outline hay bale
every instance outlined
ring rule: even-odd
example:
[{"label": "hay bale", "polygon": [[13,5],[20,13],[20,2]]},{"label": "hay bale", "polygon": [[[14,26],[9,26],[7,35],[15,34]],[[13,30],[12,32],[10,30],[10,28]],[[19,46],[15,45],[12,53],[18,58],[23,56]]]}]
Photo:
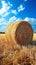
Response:
[{"label": "hay bale", "polygon": [[11,41],[10,31],[11,33],[11,27],[12,27],[14,23],[10,24],[7,26],[7,29],[5,33],[7,42],[9,43],[13,43]]},{"label": "hay bale", "polygon": [[24,45],[22,44],[26,45],[30,42],[32,41],[33,34],[33,30],[31,25],[26,21],[18,21],[20,22],[15,22],[12,27],[12,23],[7,29],[7,33],[6,33],[8,37],[7,38],[12,42],[16,44],[19,43],[17,44]]},{"label": "hay bale", "polygon": [[[33,33],[32,27],[31,26],[28,22],[24,21],[20,22],[22,23],[19,23],[15,33],[15,38],[17,41],[17,43],[24,44],[28,43],[32,41]],[[19,31],[19,32],[18,33],[18,31]]]}]

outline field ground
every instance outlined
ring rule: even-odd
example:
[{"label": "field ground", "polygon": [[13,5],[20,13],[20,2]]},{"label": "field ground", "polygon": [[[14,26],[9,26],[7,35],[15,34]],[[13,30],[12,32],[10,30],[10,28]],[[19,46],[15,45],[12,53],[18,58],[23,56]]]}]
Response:
[{"label": "field ground", "polygon": [[[19,52],[18,53],[16,53],[16,56],[14,56],[15,59],[14,59],[14,64],[17,58],[20,57],[21,58],[22,55],[22,52],[24,52],[27,53],[27,55],[30,53],[30,56],[29,56],[31,60],[30,62],[33,60],[33,62],[34,64],[30,64],[30,65],[36,65],[36,45],[31,45],[26,48],[25,46],[22,46],[23,49],[22,49],[22,52],[20,51],[20,55]],[[0,34],[0,43],[5,43],[6,42],[5,34]],[[33,34],[33,40],[36,43],[36,33]],[[11,56],[10,55],[11,55],[11,52],[8,54],[8,61],[11,62],[9,61]],[[5,61],[3,60],[6,65],[9,65],[5,63]],[[2,50],[1,44],[0,46]],[[0,64],[0,65],[3,65],[3,64]],[[19,55],[17,56],[17,54]],[[7,59],[7,57],[5,59]],[[4,39],[5,39],[5,42]],[[3,52],[1,53],[2,54]],[[23,57],[24,57],[24,54]],[[1,50],[0,51],[1,52]],[[1,63],[1,61],[0,62]],[[9,46],[9,45],[8,45]],[[6,49],[7,50],[7,49]],[[28,50],[27,49],[28,49]],[[24,50],[24,51],[23,51]],[[9,55],[10,54],[10,55]],[[15,54],[14,54],[15,55]],[[32,58],[32,59],[31,59]],[[6,62],[7,62],[7,61]],[[17,63],[17,62],[16,62]],[[17,64],[16,64],[17,65]]]},{"label": "field ground", "polygon": [[36,41],[36,33],[34,33],[33,36],[33,41]]}]

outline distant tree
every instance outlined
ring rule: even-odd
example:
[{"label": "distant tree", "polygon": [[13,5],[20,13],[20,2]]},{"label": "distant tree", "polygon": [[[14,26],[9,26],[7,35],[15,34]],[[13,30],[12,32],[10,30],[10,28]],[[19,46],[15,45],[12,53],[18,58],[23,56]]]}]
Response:
[{"label": "distant tree", "polygon": [[5,32],[0,32],[0,34],[5,34]]}]

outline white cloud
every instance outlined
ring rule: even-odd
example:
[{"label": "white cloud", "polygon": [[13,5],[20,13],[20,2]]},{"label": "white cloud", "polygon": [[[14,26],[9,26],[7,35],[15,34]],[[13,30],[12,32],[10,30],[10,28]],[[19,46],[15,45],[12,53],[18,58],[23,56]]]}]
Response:
[{"label": "white cloud", "polygon": [[11,13],[7,11],[13,6],[9,1],[6,3],[5,0],[3,0],[1,1],[2,7],[0,10],[0,15],[3,17],[5,17],[9,14]]},{"label": "white cloud", "polygon": [[17,10],[13,10],[11,11],[13,14],[17,14]]},{"label": "white cloud", "polygon": [[21,21],[21,19],[19,18],[17,18],[16,21]]},{"label": "white cloud", "polygon": [[8,6],[8,5],[5,1],[1,1],[2,5],[2,8],[0,10],[0,15],[5,13],[5,11],[6,13],[8,9],[9,11],[10,6]]},{"label": "white cloud", "polygon": [[9,23],[3,22],[1,22],[0,25],[3,25],[1,26],[6,25]]},{"label": "white cloud", "polygon": [[34,24],[36,24],[36,18],[32,18],[26,17],[24,20],[29,22],[33,25]]},{"label": "white cloud", "polygon": [[7,24],[8,26],[8,22],[6,22],[5,18],[0,18],[0,32],[4,32],[6,29]]},{"label": "white cloud", "polygon": [[31,20],[33,21],[31,22],[36,21],[36,18],[32,18],[26,17],[24,20],[28,21]]},{"label": "white cloud", "polygon": [[7,12],[3,14],[2,17],[5,17],[11,13],[9,12]]},{"label": "white cloud", "polygon": [[14,16],[9,19],[8,23],[14,22],[16,19],[16,17]]},{"label": "white cloud", "polygon": [[8,4],[9,6],[13,6],[9,1]]},{"label": "white cloud", "polygon": [[6,27],[8,24],[8,22],[5,22],[5,18],[0,18],[0,32],[4,32]]},{"label": "white cloud", "polygon": [[6,25],[9,23],[5,22],[5,18],[0,18],[0,25],[3,25],[1,26]]},{"label": "white cloud", "polygon": [[0,23],[3,22],[4,18],[0,18]]},{"label": "white cloud", "polygon": [[16,15],[21,11],[22,11],[26,8],[21,4],[19,7],[18,6],[16,10],[12,10],[11,12]]},{"label": "white cloud", "polygon": [[14,16],[10,18],[8,22],[9,25],[11,22],[15,22],[20,20],[22,19],[15,17],[17,16]]},{"label": "white cloud", "polygon": [[26,8],[25,7],[24,8],[22,4],[17,8],[18,10],[18,12],[22,11]]},{"label": "white cloud", "polygon": [[30,19],[27,17],[23,20],[28,21]]}]

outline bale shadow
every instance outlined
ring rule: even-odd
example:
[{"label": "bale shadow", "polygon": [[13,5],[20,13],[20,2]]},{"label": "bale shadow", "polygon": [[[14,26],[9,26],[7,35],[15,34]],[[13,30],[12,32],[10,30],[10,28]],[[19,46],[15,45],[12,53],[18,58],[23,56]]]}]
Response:
[{"label": "bale shadow", "polygon": [[27,46],[30,46],[28,45],[32,46],[36,46],[36,41],[32,41],[28,43]]},{"label": "bale shadow", "polygon": [[36,47],[36,41],[32,41],[32,45],[35,45]]}]

